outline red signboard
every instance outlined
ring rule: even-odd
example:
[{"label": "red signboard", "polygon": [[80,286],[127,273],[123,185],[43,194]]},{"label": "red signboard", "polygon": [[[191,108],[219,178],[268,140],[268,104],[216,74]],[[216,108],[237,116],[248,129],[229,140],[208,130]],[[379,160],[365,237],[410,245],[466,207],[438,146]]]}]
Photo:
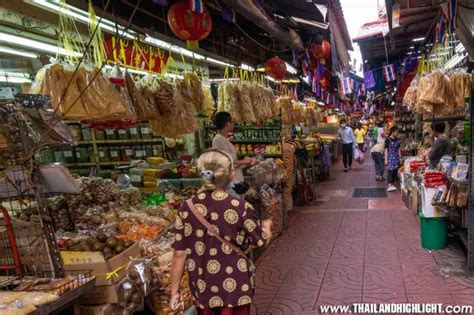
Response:
[{"label": "red signboard", "polygon": [[114,62],[118,62],[125,66],[139,70],[143,70],[161,74],[162,67],[168,62],[168,53],[157,47],[152,46],[142,42],[125,39],[119,39],[114,36],[105,33],[104,38],[104,42],[107,56],[107,60]]}]

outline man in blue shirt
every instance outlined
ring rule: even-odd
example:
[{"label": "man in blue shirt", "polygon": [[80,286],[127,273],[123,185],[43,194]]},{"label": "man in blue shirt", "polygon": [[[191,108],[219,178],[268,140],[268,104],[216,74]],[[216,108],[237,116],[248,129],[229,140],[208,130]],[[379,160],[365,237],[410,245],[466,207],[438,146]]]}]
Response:
[{"label": "man in blue shirt", "polygon": [[345,172],[352,168],[353,152],[356,141],[352,128],[346,125],[347,121],[343,118],[340,122],[340,127],[338,133],[338,139],[342,146],[343,155],[344,171]]}]

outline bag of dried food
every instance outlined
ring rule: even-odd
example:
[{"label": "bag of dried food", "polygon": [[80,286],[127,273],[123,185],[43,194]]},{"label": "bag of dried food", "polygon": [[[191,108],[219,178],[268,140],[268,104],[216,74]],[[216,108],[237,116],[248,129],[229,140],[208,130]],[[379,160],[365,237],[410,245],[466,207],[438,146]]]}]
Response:
[{"label": "bag of dried food", "polygon": [[74,75],[75,66],[67,65],[58,63],[54,63],[46,66],[38,72],[32,87],[29,93],[49,95],[51,98],[51,104],[61,118],[73,120],[88,120],[101,121],[117,119],[135,118],[134,112],[122,98],[120,92],[116,90],[98,69],[88,69],[84,66],[80,66]]},{"label": "bag of dried food", "polygon": [[451,82],[451,86],[453,93],[454,102],[455,110],[461,111],[465,111],[465,98],[469,97],[471,93],[472,79],[472,75],[461,70],[453,72],[450,76]]}]

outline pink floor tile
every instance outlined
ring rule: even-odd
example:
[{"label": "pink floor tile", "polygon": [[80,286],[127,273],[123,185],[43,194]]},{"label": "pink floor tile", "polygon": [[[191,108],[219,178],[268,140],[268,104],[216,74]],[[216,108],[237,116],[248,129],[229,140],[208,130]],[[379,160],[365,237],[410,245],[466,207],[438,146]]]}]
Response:
[{"label": "pink floor tile", "polygon": [[[332,172],[333,180],[318,185],[318,194],[326,194],[327,198],[316,205],[294,210],[291,215],[291,226],[267,251],[259,261],[256,285],[255,303],[258,307],[258,314],[319,314],[320,305],[346,305],[363,302],[368,303],[412,303],[474,304],[474,279],[466,275],[456,275],[445,278],[440,271],[442,266],[462,265],[465,258],[463,252],[457,247],[431,252],[421,248],[419,219],[406,209],[401,200],[399,192],[390,194],[388,198],[366,199],[351,198],[354,187],[373,187],[373,166],[370,161],[348,173],[343,173],[339,164]],[[380,188],[386,183],[375,183]],[[359,179],[354,183],[356,174]]]}]

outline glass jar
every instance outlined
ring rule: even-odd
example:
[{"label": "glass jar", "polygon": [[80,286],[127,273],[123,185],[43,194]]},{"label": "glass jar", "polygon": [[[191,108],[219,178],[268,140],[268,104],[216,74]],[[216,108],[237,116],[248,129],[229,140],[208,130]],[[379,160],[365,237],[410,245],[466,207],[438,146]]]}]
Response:
[{"label": "glass jar", "polygon": [[135,146],[134,149],[134,159],[140,160],[143,159],[143,155],[142,148],[141,146]]},{"label": "glass jar", "polygon": [[121,160],[121,156],[120,147],[111,147],[109,151],[110,153],[110,160],[114,162],[122,161]]},{"label": "glass jar", "polygon": [[134,152],[132,146],[122,146],[121,149],[121,155],[122,161],[130,161],[132,160],[134,156]]},{"label": "glass jar", "polygon": [[139,131],[137,127],[132,127],[128,128],[128,131],[130,139],[140,139],[140,135]]},{"label": "glass jar", "polygon": [[64,152],[64,156],[65,162],[69,164],[74,163],[76,162],[76,158],[75,153],[73,148],[68,148],[63,151]]},{"label": "glass jar", "polygon": [[141,138],[144,139],[151,139],[152,137],[151,131],[147,122],[143,122],[141,123],[140,124],[140,128]]},{"label": "glass jar", "polygon": [[162,147],[159,145],[154,145],[152,146],[153,154],[152,156],[157,157],[161,157],[162,155]]},{"label": "glass jar", "polygon": [[105,131],[103,130],[95,129],[95,139],[98,140],[102,141],[105,140],[106,136],[105,135]]},{"label": "glass jar", "polygon": [[92,141],[92,137],[90,128],[87,126],[82,126],[82,135],[83,141]]},{"label": "glass jar", "polygon": [[54,158],[56,163],[65,163],[65,159],[64,152],[63,150],[56,150],[54,153]]},{"label": "glass jar", "polygon": [[108,140],[117,140],[117,134],[116,130],[112,129],[106,129],[105,132],[107,141]]},{"label": "glass jar", "polygon": [[110,152],[108,147],[104,146],[98,148],[99,158],[100,162],[110,162]]},{"label": "glass jar", "polygon": [[73,137],[76,141],[82,141],[82,133],[81,126],[77,124],[72,124],[74,125],[70,125],[69,128]]},{"label": "glass jar", "polygon": [[87,147],[81,146],[83,147],[77,147],[75,150],[76,160],[78,163],[82,163],[89,162],[89,151]]},{"label": "glass jar", "polygon": [[145,147],[144,145],[145,155],[144,157],[150,157],[154,156],[153,153],[153,147],[150,145],[146,145]]},{"label": "glass jar", "polygon": [[124,140],[129,139],[128,133],[127,129],[118,129],[117,131],[118,135],[118,139]]}]

